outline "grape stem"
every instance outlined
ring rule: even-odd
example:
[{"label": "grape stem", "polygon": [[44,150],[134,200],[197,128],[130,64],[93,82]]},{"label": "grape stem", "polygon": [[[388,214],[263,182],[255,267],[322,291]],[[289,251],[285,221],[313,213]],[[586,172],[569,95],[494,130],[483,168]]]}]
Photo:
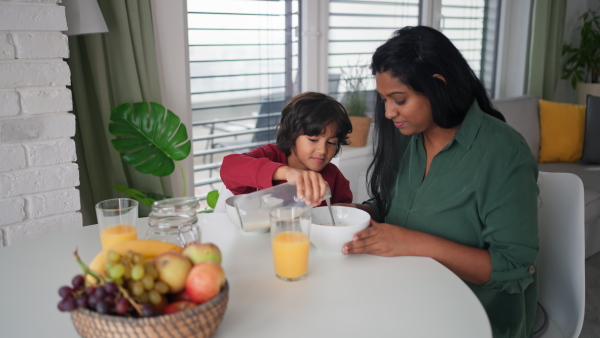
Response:
[{"label": "grape stem", "polygon": [[142,309],[140,305],[133,299],[130,297],[128,292],[125,288],[118,284],[116,284],[123,297],[125,297],[138,313],[140,315],[142,315]]},{"label": "grape stem", "polygon": [[93,277],[96,281],[96,282],[100,282],[100,277],[99,279],[98,275],[88,268],[86,264],[82,261],[78,254],[78,248],[76,247],[73,254],[74,254],[75,259],[82,269],[84,273],[84,274],[88,274]]},{"label": "grape stem", "polygon": [[[84,274],[88,274],[95,278],[96,282],[99,283],[103,282],[99,276],[87,267],[87,265],[79,258],[77,246],[74,251],[74,256],[77,262],[83,270]],[[138,314],[142,315],[142,309],[140,305],[133,299],[129,295],[127,290],[120,285],[116,284],[123,297],[125,297],[138,313]]]}]

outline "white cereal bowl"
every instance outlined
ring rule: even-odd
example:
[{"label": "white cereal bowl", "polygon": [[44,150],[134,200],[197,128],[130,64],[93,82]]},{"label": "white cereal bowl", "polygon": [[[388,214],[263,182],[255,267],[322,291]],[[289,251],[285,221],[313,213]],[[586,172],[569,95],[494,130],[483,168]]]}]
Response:
[{"label": "white cereal bowl", "polygon": [[[226,199],[225,211],[230,221],[240,229],[246,232],[243,228],[241,222],[241,220],[234,203],[234,199],[238,196],[232,196]],[[269,231],[269,227],[265,229],[261,229],[253,231],[249,231],[246,233],[265,233]]]},{"label": "white cereal bowl", "polygon": [[351,240],[356,233],[368,227],[370,220],[370,215],[366,212],[357,208],[342,206],[332,206],[332,212],[336,225],[332,227],[328,206],[312,208],[312,222],[310,232],[310,239],[312,243],[317,249],[326,253],[342,255],[342,246]]}]

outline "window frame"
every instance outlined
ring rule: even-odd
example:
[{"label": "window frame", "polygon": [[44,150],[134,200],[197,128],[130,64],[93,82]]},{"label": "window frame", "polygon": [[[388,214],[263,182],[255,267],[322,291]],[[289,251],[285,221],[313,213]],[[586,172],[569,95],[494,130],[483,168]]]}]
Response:
[{"label": "window frame", "polygon": [[[153,17],[159,73],[163,104],[178,114],[190,133],[192,132],[191,100],[187,32],[187,0],[174,0],[167,2],[159,0],[151,0],[153,13]],[[526,34],[528,25],[531,0],[527,0],[516,4],[506,1],[501,1],[501,17],[499,25],[496,71],[498,76],[495,80],[494,94],[497,98],[501,98],[523,94],[524,72],[518,71],[525,67],[527,48]],[[302,25],[301,57],[302,91],[313,90],[323,92],[328,91],[328,74],[327,70],[328,48],[328,0],[300,0],[300,6]],[[421,23],[440,29],[439,7],[442,0],[421,0]],[[182,164],[187,180],[188,195],[192,194],[194,185],[193,156],[189,156]],[[170,175],[174,196],[182,196],[183,182],[179,174]],[[508,73],[507,69],[516,70]]]}]

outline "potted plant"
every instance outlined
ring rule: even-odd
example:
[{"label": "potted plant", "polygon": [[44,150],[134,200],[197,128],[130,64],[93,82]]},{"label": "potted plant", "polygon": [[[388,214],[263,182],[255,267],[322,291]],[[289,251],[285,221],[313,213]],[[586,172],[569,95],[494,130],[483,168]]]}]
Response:
[{"label": "potted plant", "polygon": [[369,110],[367,97],[368,93],[365,87],[365,81],[368,69],[366,65],[357,62],[355,65],[350,65],[346,68],[341,69],[343,82],[344,82],[346,91],[343,96],[342,102],[348,113],[352,126],[352,132],[348,135],[351,147],[360,147],[366,145],[372,118],[367,115]]},{"label": "potted plant", "polygon": [[570,44],[563,45],[562,55],[567,57],[563,69],[562,79],[570,79],[572,88],[577,89],[579,104],[585,104],[587,94],[591,94],[600,97],[600,17],[595,10],[590,9],[581,16],[582,24],[580,27],[580,43],[578,47]]},{"label": "potted plant", "polygon": [[[161,177],[169,175],[174,172],[176,165],[180,170],[184,184],[184,191],[182,195],[186,196],[186,178],[182,167],[178,162],[188,157],[191,151],[191,142],[188,138],[187,129],[178,116],[158,103],[150,102],[138,102],[134,104],[126,103],[111,109],[109,131],[116,139],[111,140],[114,149],[122,154],[123,161],[142,173]],[[122,185],[110,187],[150,207],[154,201],[171,197],[149,192],[145,192]],[[211,208],[200,212],[211,212],[215,207],[218,197],[218,191],[214,190],[207,195],[207,205]]]}]

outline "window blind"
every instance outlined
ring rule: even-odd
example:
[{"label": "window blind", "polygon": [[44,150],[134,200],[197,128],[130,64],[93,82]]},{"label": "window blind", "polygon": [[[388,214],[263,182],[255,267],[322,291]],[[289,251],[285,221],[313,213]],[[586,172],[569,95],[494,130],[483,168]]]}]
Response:
[{"label": "window blind", "polygon": [[408,25],[414,26],[419,24],[420,4],[419,0],[395,1],[364,1],[330,0],[329,27],[329,39],[328,43],[329,49],[328,66],[330,77],[330,94],[343,101],[344,94],[348,89],[348,81],[358,77],[362,78],[367,92],[376,89],[373,78],[368,67],[372,55],[376,48],[388,39],[395,30]]},{"label": "window blind", "polygon": [[475,73],[482,81],[490,94],[494,92],[495,70],[497,47],[497,37],[500,8],[500,0],[441,0],[441,30],[455,45],[461,52]]},{"label": "window blind", "polygon": [[231,153],[247,151],[257,146],[273,142],[274,131],[279,119],[280,107],[285,99],[291,97],[299,86],[298,72],[299,60],[299,2],[295,0],[230,0],[210,1],[188,0],[188,30],[192,111],[195,195],[203,199],[209,191],[220,188],[222,184],[219,173],[222,158]]},{"label": "window blind", "polygon": [[[363,76],[367,91],[374,89],[375,85],[369,70],[365,69],[361,71],[357,68],[366,68],[375,49],[389,38],[394,31],[405,26],[414,26],[420,24],[419,18],[423,15],[421,1],[400,1],[330,0],[329,29],[329,58],[330,88],[338,88],[333,93],[338,99],[343,100],[344,94],[348,89],[345,73],[351,76]],[[432,10],[439,8],[441,20],[439,29],[456,45],[475,72],[484,83],[489,93],[493,93],[497,47],[497,36],[499,17],[500,0],[441,0],[441,6],[429,6]],[[332,81],[340,81],[338,87]]]}]

